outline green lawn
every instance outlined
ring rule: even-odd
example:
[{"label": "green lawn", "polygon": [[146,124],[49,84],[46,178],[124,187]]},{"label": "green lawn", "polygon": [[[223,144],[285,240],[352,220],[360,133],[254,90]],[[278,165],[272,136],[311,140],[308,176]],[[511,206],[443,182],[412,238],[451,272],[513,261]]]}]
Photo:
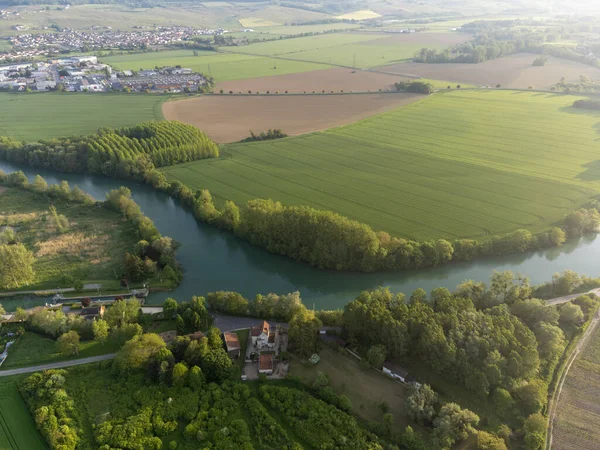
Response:
[{"label": "green lawn", "polygon": [[419,430],[419,426],[409,422],[404,411],[404,401],[407,395],[406,385],[394,381],[373,369],[364,370],[359,367],[358,361],[349,355],[337,353],[326,347],[319,354],[322,360],[315,366],[294,358],[291,364],[291,375],[300,377],[302,382],[310,386],[314,383],[318,372],[326,374],[330,381],[330,385],[336,393],[346,395],[351,401],[354,413],[367,421],[381,421],[383,414],[380,405],[384,402],[388,402],[389,410],[394,416],[397,430],[402,431],[408,424]]},{"label": "green lawn", "polygon": [[521,228],[537,231],[561,221],[565,214],[585,203],[600,190],[600,167],[598,163],[598,126],[600,113],[571,109],[575,97],[549,94],[509,91],[455,91],[435,95],[397,110],[370,118],[354,124],[322,132],[273,141],[228,145],[223,148],[221,160],[195,162],[166,168],[164,172],[170,180],[179,180],[192,188],[207,188],[215,195],[241,204],[252,198],[270,198],[292,205],[308,204],[317,208],[335,211],[397,236],[416,239],[472,237],[480,239]]},{"label": "green lawn", "polygon": [[82,341],[80,344],[80,350],[79,355],[71,357],[65,356],[58,352],[56,346],[56,341],[33,332],[25,332],[9,349],[7,358],[0,368],[0,371],[5,370],[75,359],[91,357],[115,352],[119,349],[114,343],[108,342],[102,344],[96,341]]},{"label": "green lawn", "polygon": [[101,58],[102,62],[109,64],[120,70],[138,70],[142,68],[153,68],[157,66],[172,66],[179,65],[213,77],[218,81],[226,81],[275,75],[279,75],[317,70],[327,68],[326,65],[310,63],[299,61],[275,60],[271,58],[244,54],[234,54],[199,51],[198,56],[194,56],[192,50],[171,50],[162,52],[122,55]]},{"label": "green lawn", "polygon": [[132,125],[145,121],[162,119],[162,115],[160,105],[168,96],[127,94],[39,93],[0,93],[0,135],[6,135],[16,139],[31,141],[56,137],[90,134],[102,127],[118,127]]},{"label": "green lawn", "polygon": [[0,450],[48,450],[47,445],[37,430],[29,411],[18,390],[17,383],[28,375],[0,378]]},{"label": "green lawn", "polygon": [[[124,252],[132,250],[138,239],[135,227],[130,221],[124,222],[120,215],[108,209],[74,203],[69,204],[60,200],[47,198],[21,189],[11,188],[0,194],[0,226],[11,226],[16,232],[17,240],[23,244],[34,253],[35,259],[33,267],[35,274],[35,281],[27,286],[21,286],[20,290],[34,290],[73,287],[64,283],[63,279],[65,275],[70,275],[81,280],[85,283],[100,283],[104,288],[115,287],[115,272],[120,275]],[[64,215],[69,223],[62,232],[56,225],[56,219],[49,210],[51,205],[55,207],[58,215]]]}]

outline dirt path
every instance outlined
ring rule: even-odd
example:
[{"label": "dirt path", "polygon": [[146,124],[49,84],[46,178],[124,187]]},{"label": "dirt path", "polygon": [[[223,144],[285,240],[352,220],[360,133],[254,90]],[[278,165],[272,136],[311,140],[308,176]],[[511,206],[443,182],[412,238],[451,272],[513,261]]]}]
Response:
[{"label": "dirt path", "polygon": [[546,441],[546,450],[552,450],[552,443],[554,424],[556,417],[557,409],[564,384],[570,369],[580,353],[585,347],[597,326],[600,320],[600,312],[598,312],[590,324],[584,335],[581,338],[575,349],[571,355],[565,368],[562,374],[557,388],[549,402],[548,418],[548,429]]}]

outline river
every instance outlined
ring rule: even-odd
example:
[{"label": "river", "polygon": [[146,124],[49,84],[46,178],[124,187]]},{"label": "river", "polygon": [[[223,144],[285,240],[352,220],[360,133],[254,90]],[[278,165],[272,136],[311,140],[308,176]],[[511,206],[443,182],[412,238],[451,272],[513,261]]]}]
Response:
[{"label": "river", "polygon": [[[420,287],[428,291],[437,287],[454,288],[464,280],[487,281],[494,270],[508,270],[528,276],[534,284],[550,281],[553,274],[568,269],[592,276],[600,275],[600,238],[595,235],[570,242],[559,249],[525,253],[511,256],[481,259],[471,262],[461,262],[427,270],[369,274],[322,271],[267,252],[252,246],[228,233],[217,230],[211,226],[197,223],[192,214],[167,195],[143,184],[110,179],[105,177],[76,174],[63,174],[52,171],[27,168],[0,161],[0,169],[8,173],[20,169],[31,179],[39,173],[51,184],[66,179],[71,186],[77,185],[100,201],[108,191],[123,185],[131,189],[133,197],[145,214],[153,220],[161,233],[182,243],[176,255],[186,271],[183,282],[174,291],[150,294],[147,304],[161,304],[168,296],[184,302],[194,295],[201,295],[218,290],[237,291],[250,298],[259,293],[286,293],[299,291],[304,302],[309,307],[319,309],[341,308],[361,291],[387,285],[394,292],[410,293]],[[17,303],[26,306],[43,303],[43,300],[21,300]],[[15,309],[17,302],[1,299],[8,311]]]}]

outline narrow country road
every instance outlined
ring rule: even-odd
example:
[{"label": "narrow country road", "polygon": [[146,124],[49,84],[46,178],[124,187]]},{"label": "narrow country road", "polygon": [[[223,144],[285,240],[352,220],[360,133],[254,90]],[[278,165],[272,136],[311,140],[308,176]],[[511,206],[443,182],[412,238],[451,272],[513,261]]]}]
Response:
[{"label": "narrow country road", "polygon": [[0,370],[0,377],[3,377],[21,374],[31,373],[44,370],[53,369],[57,369],[92,363],[113,359],[116,355],[116,353],[109,354],[92,357],[78,359],[54,363],[50,363],[36,366],[5,370]]},{"label": "narrow country road", "polygon": [[586,295],[593,294],[600,296],[600,288],[596,288],[586,292],[575,294],[565,296],[546,300],[547,305],[550,306],[566,303],[582,295]]}]

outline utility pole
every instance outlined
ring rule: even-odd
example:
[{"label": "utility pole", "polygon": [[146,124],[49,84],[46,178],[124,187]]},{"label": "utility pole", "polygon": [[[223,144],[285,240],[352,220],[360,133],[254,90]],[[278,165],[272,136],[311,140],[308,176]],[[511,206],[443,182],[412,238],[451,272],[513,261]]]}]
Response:
[{"label": "utility pole", "polygon": [[354,61],[353,66],[356,70],[356,53],[354,53]]},{"label": "utility pole", "polygon": [[209,78],[212,78],[211,70],[210,65],[209,63],[208,68]]}]

